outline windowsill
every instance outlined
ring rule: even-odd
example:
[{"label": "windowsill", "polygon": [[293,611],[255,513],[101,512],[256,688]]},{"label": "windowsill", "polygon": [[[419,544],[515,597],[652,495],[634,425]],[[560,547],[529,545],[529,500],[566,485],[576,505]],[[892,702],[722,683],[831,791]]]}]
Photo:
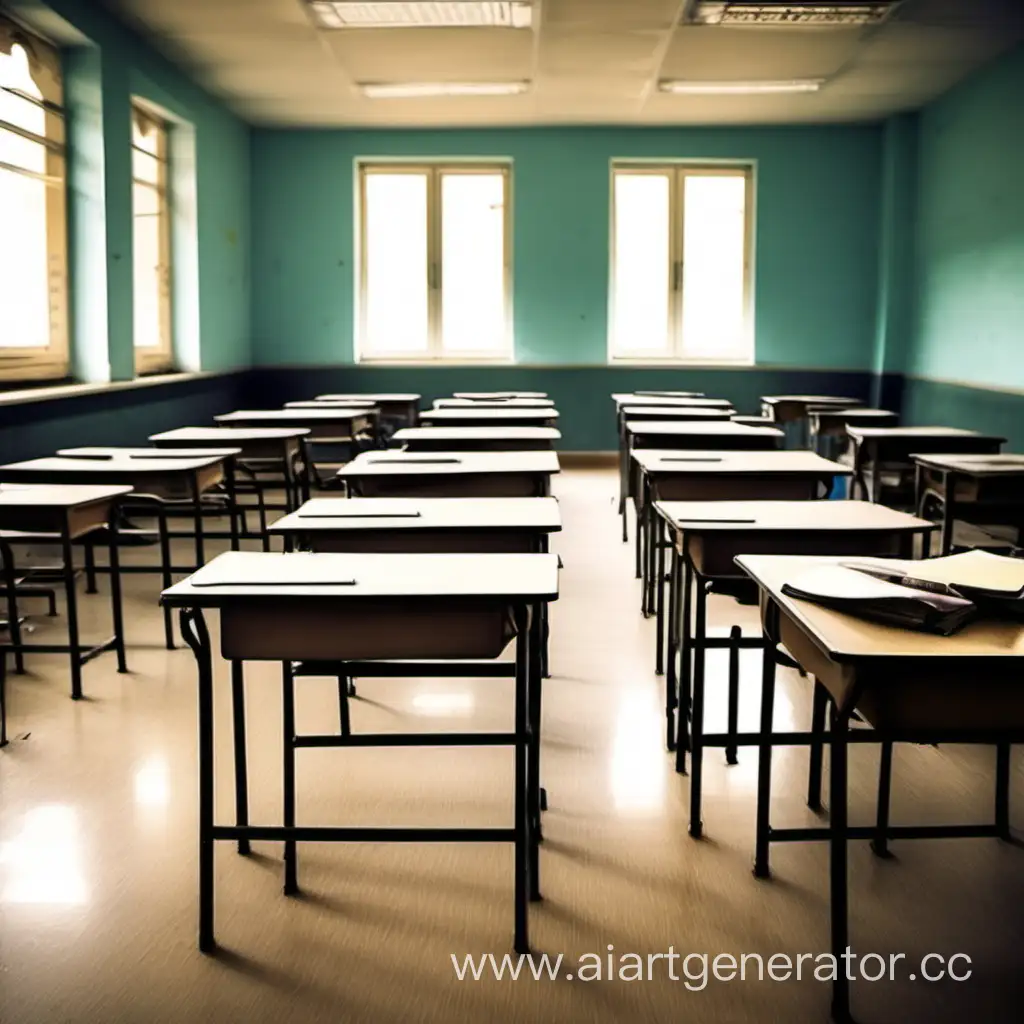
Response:
[{"label": "windowsill", "polygon": [[639,357],[609,357],[608,366],[643,367],[672,369],[689,368],[751,368],[755,366],[755,358],[720,359]]},{"label": "windowsill", "polygon": [[155,374],[124,381],[64,384],[0,391],[0,406],[10,406],[57,400],[101,394],[211,378],[238,371],[198,371]]},{"label": "windowsill", "polygon": [[425,367],[493,366],[498,367],[507,367],[519,365],[512,357],[481,358],[444,358],[426,359],[370,358],[364,358],[356,359],[354,366],[365,366],[412,367],[420,368]]}]

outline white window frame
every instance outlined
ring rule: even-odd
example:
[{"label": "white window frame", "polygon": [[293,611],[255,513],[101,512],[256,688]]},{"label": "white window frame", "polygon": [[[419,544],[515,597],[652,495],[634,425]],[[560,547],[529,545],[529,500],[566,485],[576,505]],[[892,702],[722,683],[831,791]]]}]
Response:
[{"label": "white window frame", "polygon": [[[61,64],[57,49],[41,38],[0,15],[0,50],[8,54],[16,44],[27,52],[31,76],[42,94],[42,100],[30,99],[25,101],[43,105],[45,112],[45,138],[37,139],[46,149],[46,172],[42,179],[46,185],[46,219],[49,289],[49,344],[44,348],[0,348],[0,380],[49,380],[66,378],[70,371],[68,304],[65,126]],[[0,174],[16,173],[36,177],[40,176],[12,167],[5,167]],[[18,134],[27,134],[18,128]]]},{"label": "white window frame", "polygon": [[[169,151],[171,123],[142,99],[132,97],[132,118],[148,122],[157,132],[156,156],[158,172],[156,185],[133,177],[132,188],[138,185],[152,189],[157,193],[159,206],[159,237],[161,277],[159,292],[159,346],[134,346],[135,371],[137,375],[165,372],[174,369],[172,292],[173,272],[173,258],[171,241],[172,217],[170,198]],[[136,215],[133,208],[133,220]]]},{"label": "white window frame", "polygon": [[[356,362],[415,364],[493,364],[514,362],[514,338],[512,296],[512,166],[509,160],[408,160],[359,159],[356,163],[357,274],[354,355]],[[376,353],[366,350],[366,286],[367,282],[366,183],[368,176],[376,173],[391,174],[410,173],[427,175],[427,261],[424,271],[428,279],[428,346],[426,351],[408,354]],[[502,175],[504,212],[503,250],[505,327],[504,343],[501,352],[444,351],[442,341],[443,270],[442,261],[442,177],[454,174],[498,174]]]},{"label": "white window frame", "polygon": [[[752,161],[689,161],[616,159],[610,165],[609,196],[608,362],[612,364],[661,365],[751,365],[755,364],[754,276],[756,180],[756,164]],[[688,174],[703,176],[720,175],[745,177],[744,302],[745,340],[744,352],[739,356],[688,355],[682,329],[683,258],[685,208],[685,180]],[[669,311],[670,345],[667,351],[619,353],[616,349],[615,326],[615,256],[616,252],[615,181],[619,173],[625,174],[669,176],[669,208],[670,212],[669,255],[666,271],[669,282]]]}]

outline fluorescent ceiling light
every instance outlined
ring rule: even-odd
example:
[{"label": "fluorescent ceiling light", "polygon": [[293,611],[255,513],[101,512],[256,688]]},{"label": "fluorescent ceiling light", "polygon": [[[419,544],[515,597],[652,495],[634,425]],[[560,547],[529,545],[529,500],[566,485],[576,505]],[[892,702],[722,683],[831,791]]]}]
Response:
[{"label": "fluorescent ceiling light", "polygon": [[381,83],[363,83],[358,86],[366,97],[373,99],[441,97],[450,96],[504,96],[521,94],[528,91],[530,83],[525,81],[511,81],[507,82],[407,82]]},{"label": "fluorescent ceiling light", "polygon": [[659,89],[664,92],[681,95],[743,95],[766,94],[805,93],[817,92],[825,81],[821,79],[795,79],[797,80],[740,82],[736,81],[700,81],[666,80],[659,82]]},{"label": "fluorescent ceiling light", "polygon": [[306,0],[319,27],[331,29],[352,29],[445,27],[449,28],[476,27],[520,29],[531,28],[532,10],[530,0],[374,0]]},{"label": "fluorescent ceiling light", "polygon": [[688,21],[705,25],[771,27],[853,27],[879,23],[887,18],[899,5],[899,0],[836,0],[830,3],[811,0],[763,0],[759,2],[745,2],[741,0],[699,0]]}]

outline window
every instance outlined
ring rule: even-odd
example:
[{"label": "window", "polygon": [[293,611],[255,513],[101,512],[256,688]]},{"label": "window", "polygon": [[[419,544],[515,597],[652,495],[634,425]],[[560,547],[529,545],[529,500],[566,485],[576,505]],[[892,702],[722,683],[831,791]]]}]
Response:
[{"label": "window", "polygon": [[64,126],[60,64],[55,49],[0,16],[0,379],[49,379],[66,377],[68,370]]},{"label": "window", "polygon": [[132,109],[134,324],[135,364],[137,373],[170,369],[173,363],[172,351],[170,214],[167,183],[168,151],[168,130],[165,122],[136,103]]},{"label": "window", "polygon": [[751,314],[752,170],[748,167],[614,165],[612,172],[612,213],[610,351],[612,359],[643,361],[750,362],[754,356]]},{"label": "window", "polygon": [[389,165],[360,166],[360,257],[358,353],[363,360],[506,359],[511,353],[509,246],[509,167],[501,165]]}]

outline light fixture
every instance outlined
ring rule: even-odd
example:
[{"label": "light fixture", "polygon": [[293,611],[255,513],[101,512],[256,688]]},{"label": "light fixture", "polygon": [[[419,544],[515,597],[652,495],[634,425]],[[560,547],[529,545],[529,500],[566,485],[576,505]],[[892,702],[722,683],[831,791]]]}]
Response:
[{"label": "light fixture", "polygon": [[367,98],[377,99],[426,98],[433,97],[463,97],[480,96],[484,97],[518,95],[528,91],[530,83],[526,81],[508,81],[506,82],[393,82],[363,83],[358,86]]},{"label": "light fixture", "polygon": [[900,5],[900,0],[835,0],[828,2],[809,0],[762,0],[756,3],[745,0],[697,0],[686,18],[687,23],[733,27],[853,27],[876,24],[885,20]]},{"label": "light fixture", "polygon": [[659,89],[664,92],[680,95],[746,95],[769,94],[806,93],[817,92],[824,83],[824,79],[795,79],[776,81],[708,81],[662,80],[659,84]]},{"label": "light fixture", "polygon": [[336,29],[425,28],[431,27],[454,28],[472,27],[485,28],[527,29],[532,26],[532,9],[530,0],[306,0],[318,25],[323,28]]}]

